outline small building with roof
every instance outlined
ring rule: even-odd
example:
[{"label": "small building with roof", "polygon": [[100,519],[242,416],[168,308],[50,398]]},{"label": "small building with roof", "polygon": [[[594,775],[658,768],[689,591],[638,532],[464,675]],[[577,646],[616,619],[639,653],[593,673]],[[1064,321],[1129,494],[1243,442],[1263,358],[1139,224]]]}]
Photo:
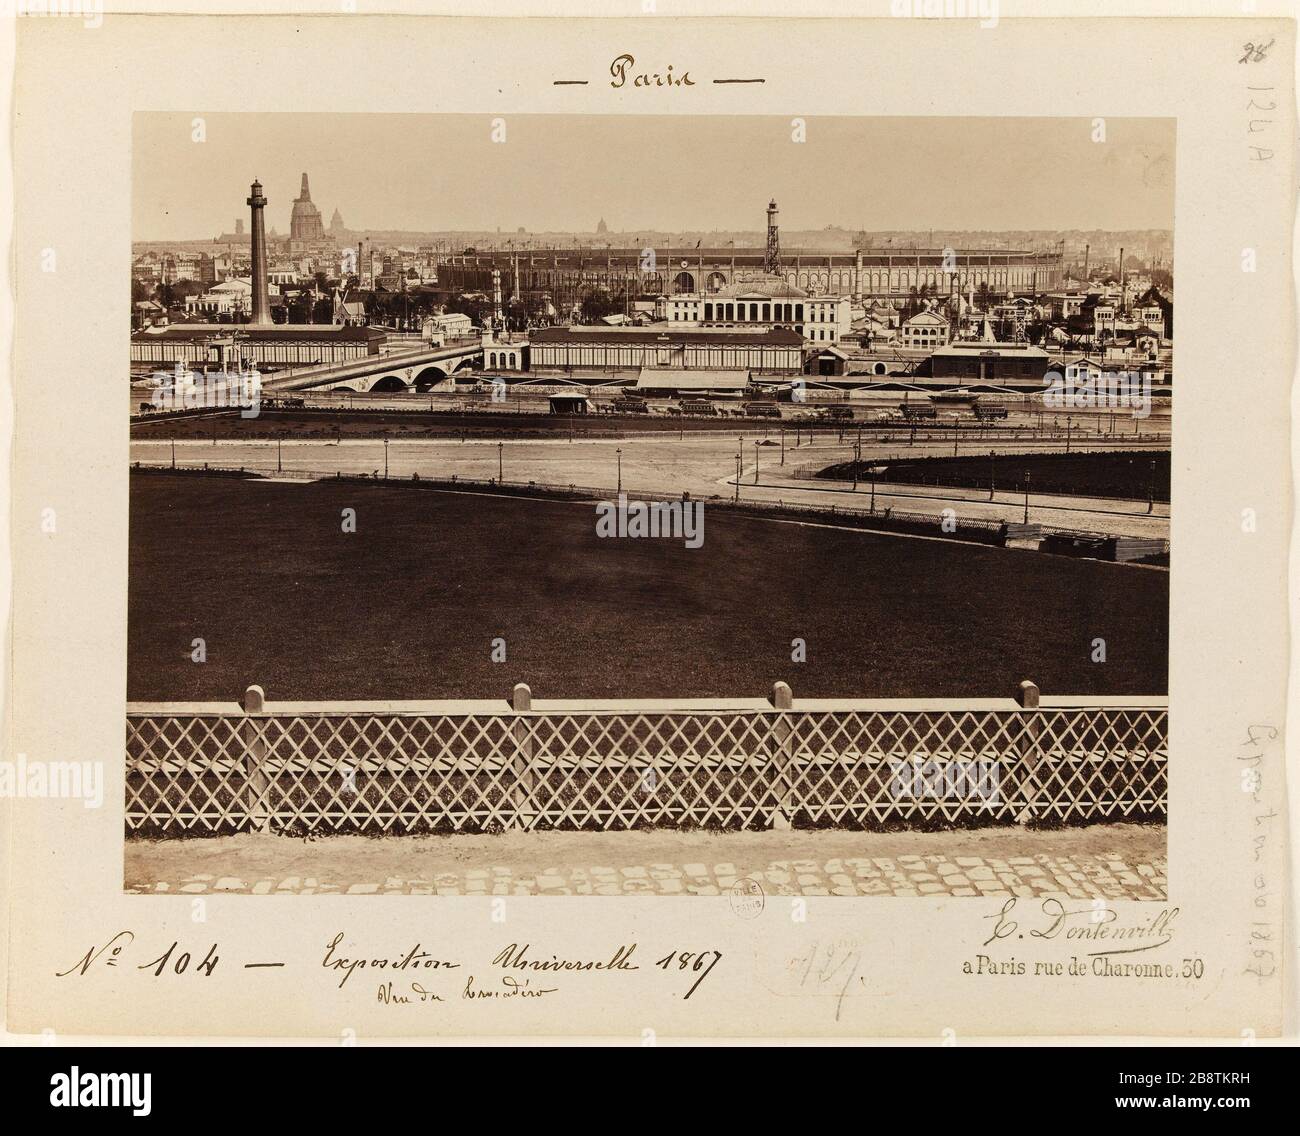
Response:
[{"label": "small building with roof", "polygon": [[974,383],[990,383],[1005,386],[1039,387],[1049,368],[1051,357],[1041,348],[1025,343],[991,343],[968,341],[951,343],[934,351],[929,358],[932,378],[952,380],[962,385]]},{"label": "small building with roof", "polygon": [[374,328],[327,324],[195,324],[174,324],[143,329],[131,335],[131,360],[133,364],[165,364],[201,362],[209,357],[208,346],[217,337],[237,336],[243,356],[259,366],[294,366],[340,362],[379,354],[387,338],[385,332]]},{"label": "small building with roof", "polygon": [[540,329],[530,333],[530,370],[596,371],[635,370],[642,368],[675,368],[681,370],[755,371],[790,374],[802,371],[805,339],[793,329],[724,327],[699,328],[658,325],[647,328],[583,325]]}]

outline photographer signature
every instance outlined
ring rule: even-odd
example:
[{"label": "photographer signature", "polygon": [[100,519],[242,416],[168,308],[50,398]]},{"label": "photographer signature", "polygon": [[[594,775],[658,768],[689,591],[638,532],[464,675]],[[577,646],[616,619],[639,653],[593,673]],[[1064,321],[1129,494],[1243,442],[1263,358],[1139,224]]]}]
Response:
[{"label": "photographer signature", "polygon": [[1179,909],[1166,907],[1154,915],[1146,916],[1135,922],[1122,922],[1117,911],[1100,899],[1088,907],[1071,909],[1055,898],[1044,899],[1037,910],[1030,908],[1017,914],[1018,899],[1010,898],[1004,902],[999,910],[985,918],[994,921],[993,931],[984,942],[985,947],[998,940],[1031,938],[1042,940],[1064,939],[1105,942],[1108,946],[1121,942],[1129,945],[1087,952],[1091,955],[1119,953],[1135,953],[1164,946],[1172,940],[1173,928]]}]

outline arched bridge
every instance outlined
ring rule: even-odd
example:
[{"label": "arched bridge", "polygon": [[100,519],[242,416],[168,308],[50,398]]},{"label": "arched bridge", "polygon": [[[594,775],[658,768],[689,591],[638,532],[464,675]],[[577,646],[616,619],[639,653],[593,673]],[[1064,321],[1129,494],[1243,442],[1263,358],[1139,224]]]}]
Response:
[{"label": "arched bridge", "polygon": [[305,390],[335,390],[365,393],[372,391],[427,390],[483,358],[483,346],[478,342],[441,347],[427,347],[413,351],[370,356],[345,362],[293,369],[267,378],[263,381],[263,392],[272,393]]}]

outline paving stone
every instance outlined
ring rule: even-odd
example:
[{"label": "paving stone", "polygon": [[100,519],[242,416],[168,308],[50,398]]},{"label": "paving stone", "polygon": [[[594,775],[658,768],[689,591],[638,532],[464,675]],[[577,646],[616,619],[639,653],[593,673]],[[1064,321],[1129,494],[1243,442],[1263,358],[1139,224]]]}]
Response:
[{"label": "paving stone", "polygon": [[954,897],[966,897],[975,896],[979,893],[975,889],[968,887],[955,887],[951,893]]},{"label": "paving stone", "polygon": [[687,891],[692,894],[715,896],[720,895],[720,890],[715,886],[707,884],[693,885],[687,885]]},{"label": "paving stone", "polygon": [[622,893],[622,889],[617,884],[602,883],[595,886],[596,895],[618,895]]},{"label": "paving stone", "polygon": [[648,875],[647,869],[642,866],[622,867],[621,872],[625,879],[632,880],[645,879]]},{"label": "paving stone", "polygon": [[707,878],[709,874],[708,870],[704,864],[700,863],[689,863],[683,866],[684,873],[688,876],[696,878]]},{"label": "paving stone", "polygon": [[439,886],[437,889],[437,894],[441,896],[456,896],[460,894],[459,888],[455,886]]},{"label": "paving stone", "polygon": [[934,882],[923,882],[918,885],[918,890],[923,894],[932,894],[945,892],[947,890],[942,883]]},{"label": "paving stone", "polygon": [[806,886],[814,886],[822,883],[822,877],[818,875],[806,873],[798,876],[798,884]]},{"label": "paving stone", "polygon": [[827,896],[830,894],[829,890],[823,887],[805,887],[801,893],[806,896]]},{"label": "paving stone", "polygon": [[956,857],[954,862],[959,866],[965,868],[978,867],[982,867],[984,863],[982,859],[969,857]]},{"label": "paving stone", "polygon": [[734,864],[730,863],[722,863],[714,865],[714,875],[721,877],[735,877],[739,874]]},{"label": "paving stone", "polygon": [[213,890],[220,891],[240,891],[245,890],[246,886],[242,880],[232,877],[223,877],[216,882],[213,886]]},{"label": "paving stone", "polygon": [[258,881],[252,888],[252,893],[258,895],[270,894],[272,890],[273,884],[272,880],[267,879]]},{"label": "paving stone", "polygon": [[347,888],[347,894],[376,894],[379,890],[379,885],[374,883],[359,883],[351,885]]},{"label": "paving stone", "polygon": [[566,880],[564,876],[557,874],[547,874],[537,877],[537,887],[543,890],[565,886]]},{"label": "paving stone", "polygon": [[857,890],[855,887],[848,885],[840,885],[831,889],[832,894],[838,896],[857,896]]},{"label": "paving stone", "polygon": [[565,887],[553,887],[544,889],[541,894],[546,896],[573,895],[572,889]]},{"label": "paving stone", "polygon": [[[281,890],[297,891],[301,885],[300,877],[287,877],[280,882],[278,886]],[[194,877],[197,879],[202,877]],[[212,877],[205,877],[209,879]]]},{"label": "paving stone", "polygon": [[783,883],[789,883],[791,879],[791,874],[787,871],[781,871],[769,870],[763,874],[765,878],[772,883],[780,884]]},{"label": "paving stone", "polygon": [[683,890],[682,882],[676,878],[664,878],[659,881],[659,889],[662,894],[680,894]]},{"label": "paving stone", "polygon": [[181,886],[180,891],[187,893],[192,893],[205,892],[208,886],[204,883],[188,883]]},{"label": "paving stone", "polygon": [[990,867],[983,865],[969,867],[967,874],[968,878],[974,881],[984,880],[989,881],[994,880],[994,873]]}]

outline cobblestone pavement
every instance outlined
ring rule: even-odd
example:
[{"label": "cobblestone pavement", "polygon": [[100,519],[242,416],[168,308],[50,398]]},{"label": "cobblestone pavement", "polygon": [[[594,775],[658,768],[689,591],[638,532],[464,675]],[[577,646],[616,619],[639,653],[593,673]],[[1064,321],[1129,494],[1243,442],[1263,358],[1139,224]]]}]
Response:
[{"label": "cobblestone pavement", "polygon": [[[840,848],[819,848],[823,841],[862,851],[862,844],[890,843],[888,834],[798,834],[804,858],[784,856],[769,834],[737,834],[700,841],[690,839],[646,841],[624,833],[625,853],[618,856],[619,838],[595,833],[584,850],[582,833],[537,834],[527,864],[519,864],[518,845],[493,849],[490,837],[454,837],[376,841],[348,836],[307,843],[271,836],[230,837],[207,841],[159,842],[127,851],[126,891],[138,894],[386,894],[451,896],[524,895],[720,895],[745,879],[756,881],[768,895],[922,897],[926,896],[1162,900],[1168,896],[1163,828],[1108,846],[1104,829],[1082,844],[1096,844],[1096,851],[1083,851],[1070,833],[1015,834],[1008,849],[977,840],[971,855],[928,850],[926,843],[963,843],[954,833],[904,834],[903,846],[922,848],[888,855],[825,855]],[[232,854],[195,846],[230,843]],[[1050,850],[1030,852],[1036,838]],[[707,850],[730,855],[728,859],[703,855]],[[472,852],[475,859],[458,863],[463,852]]]}]

